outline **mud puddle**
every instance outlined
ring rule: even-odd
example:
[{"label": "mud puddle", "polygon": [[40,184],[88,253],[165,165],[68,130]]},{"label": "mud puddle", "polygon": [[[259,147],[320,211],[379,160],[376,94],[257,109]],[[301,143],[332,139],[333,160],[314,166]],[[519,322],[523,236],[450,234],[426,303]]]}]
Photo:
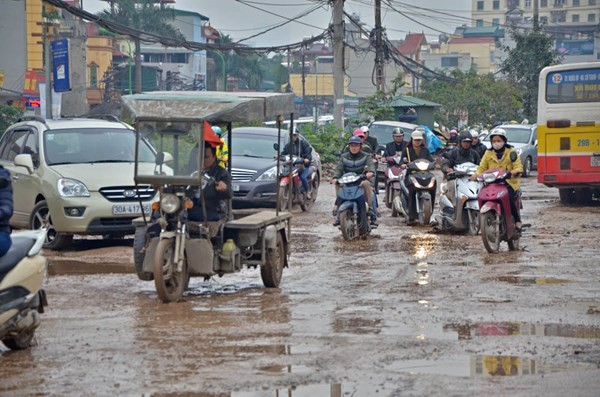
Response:
[{"label": "mud puddle", "polygon": [[75,260],[61,259],[50,259],[48,262],[48,274],[52,276],[61,275],[81,275],[104,274],[130,274],[134,272],[134,268],[132,264],[126,263],[104,263],[100,264],[96,263],[83,262]]},{"label": "mud puddle", "polygon": [[577,364],[552,364],[518,356],[496,355],[460,355],[453,357],[447,357],[436,360],[419,359],[398,361],[387,368],[389,370],[414,374],[429,374],[468,378],[472,378],[496,376],[520,376],[536,374],[547,374],[561,372],[579,371],[597,369],[595,365]]},{"label": "mud puddle", "polygon": [[560,284],[573,283],[577,281],[571,280],[558,278],[548,277],[543,277],[520,275],[507,275],[503,276],[500,276],[486,281],[498,281],[523,286],[537,284]]},{"label": "mud puddle", "polygon": [[514,336],[557,337],[571,338],[592,339],[600,339],[600,327],[590,326],[580,326],[565,324],[538,324],[518,322],[482,322],[472,324],[466,323],[462,324],[458,323],[448,324],[443,327],[457,332],[459,339],[470,339],[481,336]]}]

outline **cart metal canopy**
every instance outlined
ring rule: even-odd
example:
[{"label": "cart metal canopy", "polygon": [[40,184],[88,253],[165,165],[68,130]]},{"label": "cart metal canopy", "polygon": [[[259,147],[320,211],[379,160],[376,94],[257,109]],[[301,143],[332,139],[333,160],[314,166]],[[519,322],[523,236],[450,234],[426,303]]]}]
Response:
[{"label": "cart metal canopy", "polygon": [[124,117],[135,121],[188,122],[199,122],[205,120],[212,122],[241,122],[259,120],[275,119],[278,115],[282,115],[293,111],[293,94],[249,92],[185,91],[158,91],[140,94],[128,95],[122,97]]}]

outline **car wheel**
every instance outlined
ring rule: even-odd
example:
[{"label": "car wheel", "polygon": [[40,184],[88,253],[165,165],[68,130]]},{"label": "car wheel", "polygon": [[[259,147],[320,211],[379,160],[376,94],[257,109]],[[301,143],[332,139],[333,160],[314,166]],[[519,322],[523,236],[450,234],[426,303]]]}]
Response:
[{"label": "car wheel", "polygon": [[530,176],[532,168],[532,161],[531,157],[527,157],[524,164],[523,169],[523,177],[527,177]]},{"label": "car wheel", "polygon": [[44,226],[48,228],[45,244],[42,246],[47,249],[55,250],[59,250],[70,244],[73,236],[70,234],[61,233],[57,232],[52,223],[52,220],[47,203],[44,199],[35,205],[30,216],[30,229],[35,230],[39,229]]}]

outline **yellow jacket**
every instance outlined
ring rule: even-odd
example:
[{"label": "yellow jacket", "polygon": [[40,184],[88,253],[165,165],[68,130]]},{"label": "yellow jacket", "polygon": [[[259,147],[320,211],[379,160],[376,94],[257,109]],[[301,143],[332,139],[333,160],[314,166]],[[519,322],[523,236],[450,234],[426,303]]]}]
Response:
[{"label": "yellow jacket", "polygon": [[[511,152],[516,152],[516,148],[506,148],[500,161],[498,161],[495,151],[491,149],[486,150],[482,158],[475,174],[478,175],[488,170],[495,169],[507,170],[508,171],[516,170],[522,173],[523,172],[523,168],[520,157],[517,152],[517,159],[515,162],[511,162],[509,157]],[[510,178],[505,181],[515,190],[519,189],[520,185],[520,177],[516,178]]]},{"label": "yellow jacket", "polygon": [[222,144],[216,148],[216,156],[220,166],[221,166],[225,169],[228,162],[229,155],[228,148],[228,147],[224,140],[225,139],[221,139]]}]

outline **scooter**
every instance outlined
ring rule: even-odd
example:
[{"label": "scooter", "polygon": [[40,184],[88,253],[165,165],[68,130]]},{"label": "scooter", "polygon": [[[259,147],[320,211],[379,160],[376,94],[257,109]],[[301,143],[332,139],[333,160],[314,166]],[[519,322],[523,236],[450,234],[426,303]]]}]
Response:
[{"label": "scooter", "polygon": [[35,331],[40,323],[39,313],[43,313],[47,303],[46,293],[42,288],[42,284],[46,276],[47,266],[47,259],[41,255],[41,250],[46,238],[47,228],[17,232],[11,234],[12,245],[6,254],[0,258],[0,339],[10,350],[21,350],[32,346]]},{"label": "scooter", "polygon": [[[504,170],[488,170],[477,177],[478,181],[483,182],[484,186],[480,191],[478,197],[480,209],[480,227],[482,240],[486,250],[490,253],[496,253],[499,251],[500,241],[506,241],[510,251],[518,250],[519,244],[520,236],[516,229],[514,218],[511,212],[506,179],[510,178],[511,174]],[[520,192],[517,192],[516,199],[517,208],[521,208],[521,203]]]},{"label": "scooter", "polygon": [[[462,232],[466,231],[470,235],[476,235],[479,231],[479,208],[478,195],[482,186],[482,182],[472,181],[469,179],[476,171],[477,165],[473,163],[469,162],[454,166],[454,172],[448,173],[446,177],[447,182],[441,184],[440,189],[441,193],[439,202],[440,210],[440,214],[435,217],[438,228],[444,231],[455,231]],[[448,184],[454,184],[455,197],[449,197]]]},{"label": "scooter", "polygon": [[337,195],[338,205],[337,215],[340,223],[339,227],[342,233],[344,240],[350,241],[360,237],[365,238],[369,235],[371,228],[368,215],[368,207],[361,182],[365,180],[365,176],[353,172],[346,173],[335,182],[340,185]]},{"label": "scooter", "polygon": [[401,193],[400,202],[405,217],[408,217],[409,211],[408,199],[410,190],[406,184],[406,173],[408,173],[410,181],[414,187],[416,197],[415,198],[416,208],[419,224],[426,225],[430,223],[433,207],[432,196],[435,192],[434,188],[436,180],[432,171],[435,169],[435,163],[424,159],[418,159],[408,163],[406,167],[399,176]]},{"label": "scooter", "polygon": [[401,156],[393,156],[387,157],[387,168],[385,172],[385,194],[384,198],[387,208],[392,209],[392,217],[396,217],[399,215],[405,215],[401,202],[401,186],[400,175],[402,174],[401,163]]}]

